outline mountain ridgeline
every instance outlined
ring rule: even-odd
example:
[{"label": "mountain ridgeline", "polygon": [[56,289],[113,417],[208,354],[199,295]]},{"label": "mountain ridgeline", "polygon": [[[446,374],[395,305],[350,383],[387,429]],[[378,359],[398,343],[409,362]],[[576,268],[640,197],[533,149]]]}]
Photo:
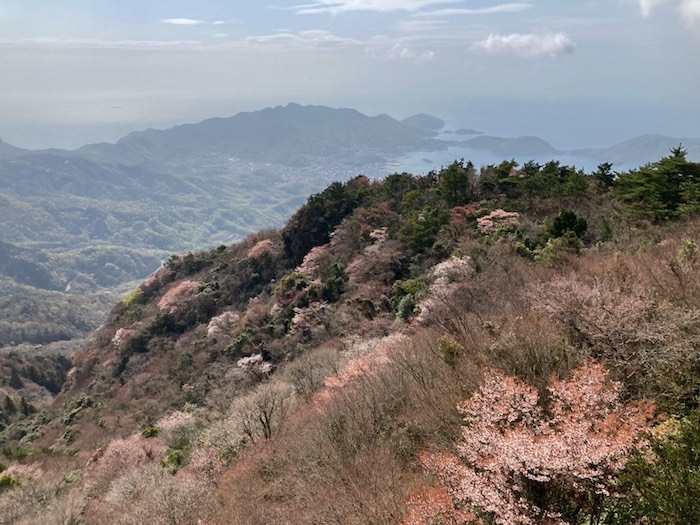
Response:
[{"label": "mountain ridgeline", "polygon": [[184,124],[165,130],[149,130],[132,133],[114,144],[87,145],[76,152],[85,157],[123,163],[161,166],[191,161],[191,157],[234,157],[253,162],[264,162],[296,167],[310,166],[320,158],[333,158],[351,165],[362,166],[393,156],[400,152],[441,147],[440,143],[433,141],[434,132],[422,125],[400,122],[386,115],[369,117],[350,109],[333,109],[321,106],[302,106],[291,104],[251,113],[240,113],[233,117],[209,119],[197,124]]},{"label": "mountain ridgeline", "polygon": [[676,146],[668,155],[639,169],[616,173],[608,163],[589,173],[554,161],[544,164],[507,161],[480,169],[460,160],[425,174],[395,173],[377,181],[361,175],[331,185],[307,198],[280,229],[270,228],[217,248],[170,257],[160,269],[122,298],[105,322],[75,354],[67,374],[63,360],[3,363],[8,379],[0,388],[1,422],[0,521],[43,523],[60,508],[76,523],[155,523],[166,514],[176,523],[332,524],[471,522],[538,522],[556,514],[561,523],[634,523],[640,520],[678,524],[697,521],[700,484],[682,475],[700,466],[692,451],[699,433],[700,239],[700,164],[689,160],[684,149]]}]

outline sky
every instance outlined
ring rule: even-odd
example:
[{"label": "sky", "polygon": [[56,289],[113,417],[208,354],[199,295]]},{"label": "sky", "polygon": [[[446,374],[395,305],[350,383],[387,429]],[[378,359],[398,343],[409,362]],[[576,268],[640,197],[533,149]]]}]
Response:
[{"label": "sky", "polygon": [[423,111],[441,117],[453,126],[470,127],[499,136],[539,135],[558,147],[590,147],[607,145],[646,133],[659,133],[675,137],[700,137],[700,0],[113,0],[1,0],[0,5],[0,139],[17,146],[75,148],[86,143],[116,140],[133,130],[167,127],[291,102],[353,108],[369,115],[385,113],[399,119]]}]

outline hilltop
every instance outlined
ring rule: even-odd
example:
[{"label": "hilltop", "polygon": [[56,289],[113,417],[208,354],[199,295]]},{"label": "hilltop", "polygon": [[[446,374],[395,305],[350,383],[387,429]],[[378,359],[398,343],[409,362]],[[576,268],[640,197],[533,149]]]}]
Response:
[{"label": "hilltop", "polygon": [[[106,322],[75,355],[67,375],[56,361],[52,377],[62,385],[55,399],[31,362],[6,370],[2,480],[0,510],[3,522],[43,523],[60,511],[76,523],[157,523],[164,516],[176,523],[306,524],[430,523],[439,516],[465,520],[541,520],[542,509],[572,524],[602,518],[617,524],[658,517],[658,501],[675,502],[663,512],[669,524],[698,515],[698,484],[663,484],[644,454],[634,453],[652,427],[656,457],[673,476],[698,467],[684,447],[697,437],[700,247],[700,167],[676,147],[669,155],[640,169],[615,174],[608,163],[590,174],[558,162],[517,166],[510,161],[479,170],[462,160],[423,175],[394,174],[376,182],[362,176],[332,184],[308,198],[281,229],[268,229],[211,250],[174,256],[114,307]],[[455,484],[466,483],[485,492],[453,491]],[[492,444],[477,454],[479,439]]]}]

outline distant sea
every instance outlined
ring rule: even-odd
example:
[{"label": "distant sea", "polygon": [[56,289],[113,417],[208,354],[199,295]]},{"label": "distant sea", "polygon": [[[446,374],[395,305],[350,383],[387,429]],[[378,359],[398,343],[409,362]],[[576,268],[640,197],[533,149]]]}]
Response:
[{"label": "distant sea", "polygon": [[502,161],[514,159],[521,165],[528,161],[533,160],[543,165],[551,160],[557,160],[563,165],[574,166],[578,168],[583,168],[587,173],[597,170],[598,163],[593,160],[573,157],[562,154],[554,154],[547,156],[515,155],[504,158],[490,152],[462,147],[451,147],[441,151],[421,151],[413,152],[398,158],[386,165],[389,173],[398,172],[407,172],[415,174],[424,174],[432,170],[438,170],[456,160],[464,159],[465,163],[470,160],[478,169],[483,166],[500,164]]}]

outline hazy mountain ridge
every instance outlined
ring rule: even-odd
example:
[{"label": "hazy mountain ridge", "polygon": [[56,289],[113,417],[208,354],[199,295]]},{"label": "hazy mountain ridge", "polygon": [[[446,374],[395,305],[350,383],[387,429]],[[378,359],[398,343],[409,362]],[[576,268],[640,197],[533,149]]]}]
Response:
[{"label": "hazy mountain ridge", "polygon": [[58,282],[49,265],[49,258],[43,251],[16,246],[5,242],[0,241],[0,274],[20,283],[43,289],[52,290],[63,289],[62,283]]},{"label": "hazy mountain ridge", "polygon": [[445,125],[444,121],[434,116],[423,113],[419,113],[402,120],[402,123],[421,129],[433,131],[441,130]]},{"label": "hazy mountain ridge", "polygon": [[402,123],[386,115],[369,117],[351,109],[334,109],[322,106],[301,106],[294,103],[254,112],[240,113],[232,117],[208,119],[196,124],[184,124],[165,130],[149,130],[134,132],[121,139],[114,145],[101,144],[83,146],[75,153],[86,157],[136,164],[156,164],[169,165],[180,162],[187,157],[236,157],[247,161],[272,163],[290,166],[306,166],[318,158],[334,158],[336,162],[355,163],[381,162],[385,156],[392,156],[407,150],[443,147],[442,143],[432,139],[433,132]]},{"label": "hazy mountain ridge", "polygon": [[53,150],[33,151],[15,147],[0,141],[0,161],[41,153],[82,158],[121,165],[138,166],[159,171],[212,164],[222,165],[230,158],[257,163],[267,163],[296,168],[314,166],[321,159],[339,165],[355,166],[358,170],[369,165],[380,166],[388,160],[410,151],[436,150],[459,144],[505,157],[516,155],[549,155],[564,154],[627,166],[641,165],[659,158],[680,143],[685,144],[690,159],[700,158],[700,138],[674,138],[658,134],[639,136],[608,147],[560,150],[538,136],[500,137],[487,135],[473,129],[461,128],[451,134],[480,134],[472,139],[455,141],[436,138],[436,131],[444,127],[445,121],[431,115],[420,113],[399,121],[386,115],[367,116],[353,109],[336,109],[323,106],[305,106],[292,103],[252,112],[242,112],[230,117],[213,118],[197,123],[181,124],[168,129],[151,129],[132,132],[114,143],[89,144],[72,151]]},{"label": "hazy mountain ridge", "polygon": [[31,151],[13,146],[5,142],[0,139],[0,160],[12,159],[23,155],[31,153]]},{"label": "hazy mountain ridge", "polygon": [[503,138],[485,135],[481,135],[462,143],[474,149],[482,149],[506,157],[516,155],[555,155],[560,153],[556,148],[544,140],[540,138],[532,136],[524,136],[512,138]]},{"label": "hazy mountain ridge", "polygon": [[609,162],[615,164],[626,164],[635,163],[639,165],[648,163],[668,154],[671,149],[682,145],[687,152],[689,159],[700,160],[700,138],[674,138],[656,134],[647,134],[627,140],[606,148],[594,148],[574,150],[570,154],[591,158],[596,160],[605,159],[600,162]]}]

